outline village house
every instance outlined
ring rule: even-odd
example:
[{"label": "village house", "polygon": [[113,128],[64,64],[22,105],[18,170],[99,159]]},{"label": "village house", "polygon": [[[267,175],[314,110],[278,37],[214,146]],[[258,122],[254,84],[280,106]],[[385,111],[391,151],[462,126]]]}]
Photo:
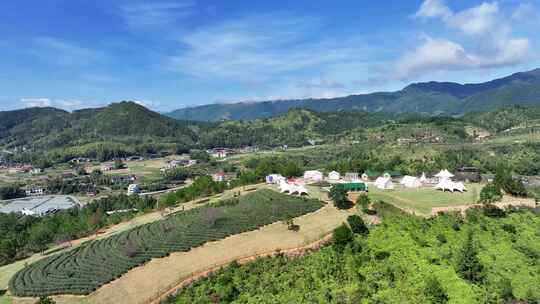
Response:
[{"label": "village house", "polygon": [[123,183],[132,182],[138,179],[137,178],[135,175],[117,175],[111,177],[111,181],[113,184],[116,183]]},{"label": "village house", "polygon": [[106,163],[101,165],[101,171],[106,172],[106,171],[110,171],[114,169],[114,165],[111,163]]},{"label": "village house", "polygon": [[224,182],[226,179],[226,174],[223,172],[219,172],[212,175],[212,180],[215,182]]},{"label": "village house", "polygon": [[80,157],[78,158],[74,158],[69,161],[69,163],[74,164],[78,164],[87,163],[91,162],[91,159],[89,158],[84,158]]},{"label": "village house", "polygon": [[36,174],[41,174],[43,170],[40,168],[33,168],[30,172],[30,173],[35,175]]},{"label": "village house", "polygon": [[230,150],[223,148],[215,148],[207,151],[208,154],[210,154],[210,156],[214,158],[223,159],[227,157],[227,156],[230,152]]},{"label": "village house", "polygon": [[41,196],[45,194],[45,190],[41,187],[37,186],[33,187],[27,187],[25,190],[25,192],[26,196],[30,197],[31,196]]},{"label": "village house", "polygon": [[129,196],[141,193],[141,190],[138,184],[131,184],[128,186],[127,195]]},{"label": "village house", "polygon": [[474,167],[462,167],[457,169],[457,171],[455,175],[455,179],[459,181],[471,183],[472,182],[477,183],[481,181],[482,177],[478,168]]}]

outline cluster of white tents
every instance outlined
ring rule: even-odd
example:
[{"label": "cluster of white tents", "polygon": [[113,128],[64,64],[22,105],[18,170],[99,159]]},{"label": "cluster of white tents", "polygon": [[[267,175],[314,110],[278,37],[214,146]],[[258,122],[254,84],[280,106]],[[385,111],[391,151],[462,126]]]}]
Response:
[{"label": "cluster of white tents", "polygon": [[297,180],[288,180],[280,174],[271,174],[266,177],[266,184],[277,184],[281,193],[297,194],[299,195],[308,194],[308,190],[307,190],[302,182]]},{"label": "cluster of white tents", "polygon": [[[444,191],[457,192],[462,192],[467,191],[465,185],[461,182],[454,182],[451,178],[455,176],[446,169],[442,169],[438,174],[434,175],[434,177],[438,178],[438,182],[433,188]],[[410,188],[418,188],[423,186],[429,184],[429,182],[424,172],[420,177],[410,176],[406,175],[401,179],[400,183],[403,187]],[[391,178],[388,174],[382,176],[377,178],[374,183],[377,188],[385,190],[390,190],[394,188]]]},{"label": "cluster of white tents", "polygon": [[454,191],[463,192],[467,190],[462,182],[455,182],[450,179],[455,176],[447,170],[445,169],[439,172],[439,173],[434,176],[440,179],[439,180],[439,181],[435,187],[435,189],[445,191],[456,192]]}]

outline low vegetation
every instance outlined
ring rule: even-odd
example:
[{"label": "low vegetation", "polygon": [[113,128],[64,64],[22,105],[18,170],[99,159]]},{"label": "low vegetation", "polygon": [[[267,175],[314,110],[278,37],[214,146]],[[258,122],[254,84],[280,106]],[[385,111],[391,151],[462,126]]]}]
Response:
[{"label": "low vegetation", "polygon": [[537,232],[540,228],[540,217],[537,210],[522,210],[502,211],[502,217],[489,217],[480,209],[471,210],[466,220],[456,215],[442,215],[432,219],[423,219],[405,215],[385,204],[375,202],[379,214],[385,214],[382,225],[370,228],[369,234],[352,234],[346,225],[336,229],[334,245],[300,259],[291,260],[284,256],[261,259],[243,266],[233,264],[211,276],[201,280],[163,303],[185,303],[532,303],[540,300],[540,291],[537,286],[540,279],[540,237]]},{"label": "low vegetation", "polygon": [[93,241],[69,251],[39,261],[26,267],[12,278],[9,285],[11,293],[18,296],[36,296],[62,294],[87,294],[95,290],[100,286],[113,280],[133,268],[145,263],[153,258],[164,257],[173,252],[187,251],[206,242],[222,239],[231,235],[256,229],[264,225],[302,215],[316,210],[322,207],[322,202],[284,195],[270,190],[261,190],[241,197],[222,201],[215,204],[189,210],[169,217],[164,220],[144,225],[102,240]]}]

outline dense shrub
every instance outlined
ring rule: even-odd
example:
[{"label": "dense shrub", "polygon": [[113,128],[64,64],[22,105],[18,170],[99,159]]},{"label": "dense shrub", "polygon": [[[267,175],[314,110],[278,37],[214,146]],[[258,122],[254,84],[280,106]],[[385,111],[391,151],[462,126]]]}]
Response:
[{"label": "dense shrub", "polygon": [[345,247],[348,243],[352,241],[353,237],[352,231],[351,230],[347,225],[343,224],[337,228],[333,231],[333,241],[334,245],[337,249],[341,249]]},{"label": "dense shrub", "polygon": [[483,187],[480,193],[480,202],[483,203],[488,204],[502,200],[502,196],[500,188],[494,183],[488,183],[487,185]]},{"label": "dense shrub", "polygon": [[347,221],[349,225],[352,232],[356,234],[360,234],[364,235],[369,233],[369,230],[360,216],[356,215],[352,215],[347,218]]}]

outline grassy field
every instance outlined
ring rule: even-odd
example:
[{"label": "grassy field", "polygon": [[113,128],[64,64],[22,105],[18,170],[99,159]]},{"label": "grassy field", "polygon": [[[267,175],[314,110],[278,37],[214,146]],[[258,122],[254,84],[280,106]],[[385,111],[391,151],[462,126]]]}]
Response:
[{"label": "grassy field", "polygon": [[480,191],[483,185],[477,184],[466,184],[468,191],[463,193],[455,192],[457,193],[444,192],[436,190],[431,187],[425,187],[416,189],[402,188],[397,185],[395,190],[380,190],[373,186],[369,190],[369,195],[372,201],[382,200],[386,202],[413,213],[425,216],[431,215],[431,208],[438,207],[442,207],[472,204],[478,199]]},{"label": "grassy field", "polygon": [[8,295],[4,295],[0,296],[0,304],[11,304],[12,302],[12,300],[10,296]]}]

